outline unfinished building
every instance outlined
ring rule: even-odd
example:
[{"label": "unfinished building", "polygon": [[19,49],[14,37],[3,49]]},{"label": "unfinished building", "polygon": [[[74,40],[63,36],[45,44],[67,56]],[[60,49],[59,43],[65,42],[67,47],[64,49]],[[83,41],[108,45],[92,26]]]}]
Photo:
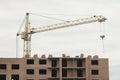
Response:
[{"label": "unfinished building", "polygon": [[29,57],[29,55],[27,55],[23,58],[0,58],[0,80],[109,80],[109,70],[108,59],[106,58],[100,58],[96,55],[92,57],[90,55],[86,57],[83,56],[83,54],[80,54],[80,56],[71,57],[64,54],[63,53],[62,57],[54,57],[51,55],[50,54],[47,58],[45,55],[43,55],[40,57],[39,57],[36,55],[32,56],[34,57]]}]

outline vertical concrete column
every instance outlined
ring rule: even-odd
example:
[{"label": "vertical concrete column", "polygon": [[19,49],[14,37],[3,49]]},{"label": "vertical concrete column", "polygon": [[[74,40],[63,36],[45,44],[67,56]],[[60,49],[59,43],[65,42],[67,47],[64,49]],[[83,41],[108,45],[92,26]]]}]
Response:
[{"label": "vertical concrete column", "polygon": [[75,64],[75,59],[72,59],[73,63],[72,62],[73,67],[72,65],[73,68],[72,71],[73,69],[72,73],[73,75],[71,76],[76,77],[74,73],[75,73],[74,67],[75,68],[76,67]]},{"label": "vertical concrete column", "polygon": [[6,76],[6,80],[11,80],[11,73],[12,75],[11,68],[11,64],[9,64],[11,63],[7,64],[7,70],[6,74],[7,72]]},{"label": "vertical concrete column", "polygon": [[59,72],[60,76],[59,74],[60,80],[62,80],[62,58],[60,56],[60,58],[59,61],[60,59],[59,64],[59,70],[60,70]]},{"label": "vertical concrete column", "polygon": [[85,65],[86,69],[86,80],[91,80],[91,56],[89,54],[88,57],[86,59],[86,65],[85,63],[86,67]]}]

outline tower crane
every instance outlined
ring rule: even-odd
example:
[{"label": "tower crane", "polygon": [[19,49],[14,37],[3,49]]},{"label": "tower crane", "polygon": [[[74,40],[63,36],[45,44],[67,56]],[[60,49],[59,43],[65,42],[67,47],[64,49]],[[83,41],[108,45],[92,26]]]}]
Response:
[{"label": "tower crane", "polygon": [[71,27],[76,25],[80,25],[85,24],[96,22],[100,22],[100,23],[105,21],[107,19],[105,17],[101,16],[95,16],[81,19],[69,21],[64,21],[66,22],[51,25],[41,27],[35,28],[30,28],[29,15],[29,13],[26,13],[26,19],[24,31],[22,32],[17,33],[17,36],[21,35],[21,39],[25,40],[24,41],[24,54],[27,55],[31,55],[31,35],[37,33],[48,31],[53,30],[64,28]]}]

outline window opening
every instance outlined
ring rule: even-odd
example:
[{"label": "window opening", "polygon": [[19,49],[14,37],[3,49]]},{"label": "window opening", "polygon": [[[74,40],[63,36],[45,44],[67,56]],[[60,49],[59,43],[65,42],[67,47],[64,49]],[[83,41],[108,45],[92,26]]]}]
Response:
[{"label": "window opening", "polygon": [[17,74],[13,74],[11,78],[13,80],[19,80],[19,75]]},{"label": "window opening", "polygon": [[66,69],[62,69],[62,77],[67,77],[67,70]]},{"label": "window opening", "polygon": [[91,60],[91,64],[94,65],[98,65],[98,60]]},{"label": "window opening", "polygon": [[46,60],[39,60],[39,64],[46,64]]},{"label": "window opening", "polygon": [[6,75],[4,74],[0,74],[0,80],[6,80]]},{"label": "window opening", "polygon": [[92,70],[92,74],[94,75],[98,75],[99,73],[99,71],[97,70]]},{"label": "window opening", "polygon": [[62,67],[67,67],[67,60],[66,59],[62,59]]},{"label": "window opening", "polygon": [[0,64],[0,69],[6,69],[6,64]]},{"label": "window opening", "polygon": [[19,64],[12,64],[12,69],[19,69]]},{"label": "window opening", "polygon": [[39,72],[39,74],[46,74],[46,70],[44,69],[40,69]]},{"label": "window opening", "polygon": [[57,71],[58,70],[54,69],[52,71],[52,77],[57,77]]},{"label": "window opening", "polygon": [[83,60],[79,59],[77,61],[77,67],[82,67],[83,66],[82,61]]},{"label": "window opening", "polygon": [[52,60],[52,67],[57,67],[57,60]]},{"label": "window opening", "polygon": [[77,71],[77,77],[83,77],[83,70],[79,69]]},{"label": "window opening", "polygon": [[34,64],[34,59],[27,59],[27,64]]},{"label": "window opening", "polygon": [[27,74],[34,74],[34,70],[32,69],[27,69]]}]

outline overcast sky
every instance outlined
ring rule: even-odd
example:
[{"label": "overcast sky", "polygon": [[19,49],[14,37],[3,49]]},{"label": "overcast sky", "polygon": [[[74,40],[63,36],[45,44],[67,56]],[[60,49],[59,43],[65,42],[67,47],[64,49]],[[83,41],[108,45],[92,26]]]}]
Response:
[{"label": "overcast sky", "polygon": [[[120,57],[120,42],[119,44],[120,38],[119,36],[120,32],[120,4],[120,0],[0,0],[0,57],[16,57],[16,34],[19,29],[22,22],[25,17],[26,12],[35,13],[46,16],[53,17],[64,20],[71,20],[83,18],[90,17],[94,15],[102,15],[107,18],[107,21],[101,24],[100,23],[96,23],[81,25],[69,28],[52,31],[42,33],[38,33],[34,35],[32,35],[32,55],[37,53],[39,56],[44,53],[44,54],[49,55],[47,54],[52,54],[55,56],[61,56],[62,53],[66,53],[66,55],[75,56],[79,55],[79,54],[84,52],[85,56],[92,55],[98,55],[101,57],[105,58],[109,58],[110,72],[110,79],[113,80],[120,80]],[[62,22],[45,18],[38,16],[30,15],[30,19],[31,27],[41,27],[45,25],[56,24],[54,23]],[[106,52],[102,53],[102,42],[99,36],[100,36],[100,26],[104,27],[105,40],[104,41],[105,51]],[[22,41],[19,36],[18,45],[19,43],[18,52],[19,52],[18,56],[21,57],[23,56],[23,45]]]}]

